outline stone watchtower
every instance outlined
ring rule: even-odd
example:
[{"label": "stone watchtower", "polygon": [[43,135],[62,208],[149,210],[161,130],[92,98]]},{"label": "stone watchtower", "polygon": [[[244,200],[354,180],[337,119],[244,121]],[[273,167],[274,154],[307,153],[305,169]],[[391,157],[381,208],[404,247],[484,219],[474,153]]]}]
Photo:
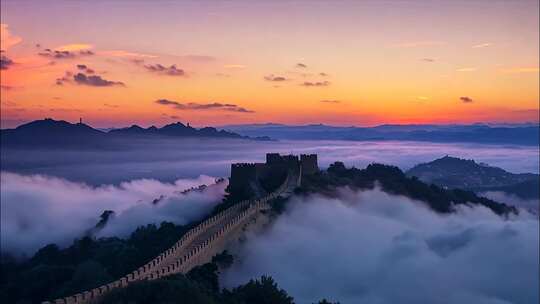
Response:
[{"label": "stone watchtower", "polygon": [[302,168],[302,174],[305,175],[313,174],[318,172],[319,170],[318,165],[317,154],[302,154],[300,157],[300,161]]}]

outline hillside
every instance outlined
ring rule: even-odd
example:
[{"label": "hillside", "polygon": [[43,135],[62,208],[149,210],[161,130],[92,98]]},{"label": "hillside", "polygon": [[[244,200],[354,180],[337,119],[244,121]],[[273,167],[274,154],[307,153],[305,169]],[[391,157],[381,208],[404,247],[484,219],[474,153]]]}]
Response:
[{"label": "hillside", "polygon": [[101,131],[83,123],[78,123],[74,124],[64,121],[47,118],[46,119],[33,121],[29,123],[21,125],[14,129],[7,129],[1,130],[1,138],[3,146],[14,147],[27,147],[66,148],[105,148],[114,144],[117,140],[126,138],[131,139],[134,137],[155,138],[170,137],[183,138],[219,138],[242,139],[269,140],[269,138],[260,137],[252,138],[234,133],[210,127],[206,127],[198,129],[178,122],[166,125],[161,128],[153,126],[145,128],[135,125],[125,128],[113,129],[108,132]]},{"label": "hillside", "polygon": [[397,167],[380,164],[371,164],[364,169],[350,168],[346,168],[342,162],[337,162],[331,164],[327,171],[323,171],[317,175],[307,176],[303,179],[303,185],[299,192],[307,194],[312,193],[318,193],[332,197],[336,195],[335,192],[338,187],[348,187],[352,189],[360,190],[371,189],[378,186],[384,191],[391,194],[402,195],[412,199],[420,201],[436,212],[443,213],[450,213],[455,211],[454,205],[481,205],[490,209],[495,213],[501,215],[506,215],[512,213],[517,213],[517,209],[511,206],[478,196],[473,192],[460,189],[445,189],[432,184],[432,186],[414,177],[409,177]]},{"label": "hillside", "polygon": [[529,173],[516,174],[508,172],[500,168],[486,165],[487,164],[477,163],[473,160],[468,160],[447,156],[430,162],[417,165],[406,172],[407,176],[411,177],[414,176],[427,183],[432,183],[442,187],[451,189],[456,188],[478,191],[476,192],[491,190],[508,192],[525,198],[538,197],[539,179],[538,175]]}]

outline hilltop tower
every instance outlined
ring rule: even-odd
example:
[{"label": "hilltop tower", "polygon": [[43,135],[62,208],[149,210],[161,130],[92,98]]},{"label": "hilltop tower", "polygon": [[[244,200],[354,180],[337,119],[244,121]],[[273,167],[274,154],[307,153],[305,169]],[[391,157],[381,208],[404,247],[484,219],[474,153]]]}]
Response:
[{"label": "hilltop tower", "polygon": [[313,174],[319,171],[318,165],[317,154],[312,154],[306,155],[308,154],[302,154],[300,157],[300,161],[302,169],[302,174],[305,175]]}]

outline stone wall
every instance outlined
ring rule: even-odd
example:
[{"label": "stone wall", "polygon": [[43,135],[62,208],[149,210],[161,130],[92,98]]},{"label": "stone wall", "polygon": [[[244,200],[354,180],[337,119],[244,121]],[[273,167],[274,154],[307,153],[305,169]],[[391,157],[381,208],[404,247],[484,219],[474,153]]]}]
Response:
[{"label": "stone wall", "polygon": [[317,154],[302,154],[300,157],[301,169],[302,167],[303,174],[313,174],[319,171],[318,165]]},{"label": "stone wall", "polygon": [[136,281],[143,280],[154,280],[168,275],[187,272],[197,266],[211,261],[212,257],[223,250],[232,237],[263,210],[271,209],[269,202],[284,193],[289,186],[289,174],[283,184],[273,192],[264,197],[257,200],[247,200],[239,203],[202,222],[182,236],[173,246],[149,262],[123,277],[111,283],[61,299],[57,299],[52,302],[47,301],[42,304],[68,304],[95,303],[104,294],[117,288],[125,287]]}]

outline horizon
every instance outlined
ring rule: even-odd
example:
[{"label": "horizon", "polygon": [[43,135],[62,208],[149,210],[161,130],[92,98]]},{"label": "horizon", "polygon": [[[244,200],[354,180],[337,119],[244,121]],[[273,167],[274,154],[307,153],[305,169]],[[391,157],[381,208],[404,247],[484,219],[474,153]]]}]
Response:
[{"label": "horizon", "polygon": [[[458,2],[454,1],[324,2],[287,1],[272,3],[261,1],[215,2],[211,1],[181,2],[67,2],[7,1],[1,3],[1,57],[1,128],[11,128],[21,123],[52,115],[63,120],[75,120],[82,116],[93,125],[108,128],[135,124],[144,126],[161,125],[180,120],[196,126],[264,123],[269,122],[291,125],[318,124],[361,127],[385,124],[450,124],[539,122],[539,1],[494,1]],[[95,15],[107,29],[95,26]],[[133,24],[134,19],[146,21]]]},{"label": "horizon", "polygon": [[[527,121],[523,122],[502,122],[498,123],[482,122],[460,123],[448,123],[402,124],[387,124],[385,123],[366,126],[342,125],[336,125],[321,123],[289,124],[270,122],[251,123],[241,124],[213,125],[194,125],[186,121],[172,121],[161,124],[139,124],[133,123],[125,125],[120,125],[115,127],[109,126],[97,126],[88,122],[81,118],[78,119],[82,119],[82,124],[90,127],[94,129],[107,132],[114,129],[121,129],[136,126],[144,128],[156,127],[161,128],[167,125],[170,125],[178,123],[195,128],[213,127],[217,129],[231,127],[254,126],[272,126],[295,127],[323,126],[327,127],[344,128],[374,128],[384,126],[442,126],[482,126],[495,127],[499,126],[520,127],[540,124],[540,122]],[[23,122],[12,127],[1,127],[0,130],[5,130],[14,129],[27,124],[38,121],[51,120],[57,122],[66,122],[75,125],[80,124],[79,120],[73,121],[66,119],[58,119],[50,117],[45,117]]]}]

